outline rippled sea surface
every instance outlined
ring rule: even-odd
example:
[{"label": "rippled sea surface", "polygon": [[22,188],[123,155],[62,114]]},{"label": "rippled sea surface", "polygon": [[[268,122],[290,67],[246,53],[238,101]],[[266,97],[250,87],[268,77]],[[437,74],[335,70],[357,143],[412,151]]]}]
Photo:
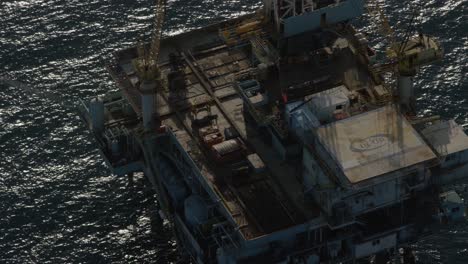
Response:
[{"label": "rippled sea surface", "polygon": [[[128,187],[126,180],[113,177],[104,165],[89,134],[76,118],[74,106],[78,99],[103,94],[115,88],[103,67],[110,58],[112,51],[130,46],[147,35],[151,27],[152,0],[1,0],[0,7],[0,129],[0,263],[164,263],[178,260],[169,230],[151,230],[151,216],[155,214],[155,198],[153,193],[144,187],[141,175],[133,187]],[[434,66],[423,68],[416,80],[419,95],[418,104],[423,114],[439,114],[446,118],[454,118],[461,123],[468,123],[468,57],[467,0],[381,1],[392,22],[403,33],[410,22],[413,10],[417,12],[415,19],[418,28],[429,34],[437,36],[443,44],[446,53],[443,61]],[[253,11],[261,5],[256,0],[169,0],[167,34],[174,34]],[[438,234],[415,245],[420,263],[468,263],[468,223],[462,223],[443,230]],[[365,18],[357,24],[370,33],[375,32],[375,26],[365,26]],[[375,37],[375,47],[383,48],[382,38]],[[454,187],[466,194],[464,183]]]}]

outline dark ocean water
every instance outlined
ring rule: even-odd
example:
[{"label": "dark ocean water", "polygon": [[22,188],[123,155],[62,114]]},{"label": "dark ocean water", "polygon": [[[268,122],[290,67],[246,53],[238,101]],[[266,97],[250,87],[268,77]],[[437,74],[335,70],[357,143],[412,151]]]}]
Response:
[{"label": "dark ocean water", "polygon": [[[151,24],[151,7],[153,0],[0,0],[0,75],[3,81],[0,90],[0,263],[164,263],[177,260],[178,256],[168,230],[151,232],[151,216],[155,214],[155,198],[153,193],[144,187],[141,175],[133,188],[128,187],[126,180],[112,177],[104,165],[89,134],[76,118],[74,107],[78,99],[103,94],[115,88],[102,66],[111,58],[112,51],[130,46],[147,34]],[[453,118],[462,123],[468,123],[468,23],[467,0],[392,1],[382,1],[391,20],[401,32],[406,29],[413,11],[417,11],[416,21],[420,29],[439,38],[446,52],[444,60],[436,65],[422,69],[416,80],[419,94],[418,103],[422,113],[440,114],[446,118]],[[259,7],[258,1],[248,0],[169,0],[167,32],[173,34],[252,11]],[[415,245],[421,263],[468,263],[468,223],[462,223],[443,230],[438,234]],[[382,38],[376,38],[375,47],[382,47]],[[366,31],[375,33],[375,27],[363,26]],[[455,188],[466,194],[464,183]]]}]

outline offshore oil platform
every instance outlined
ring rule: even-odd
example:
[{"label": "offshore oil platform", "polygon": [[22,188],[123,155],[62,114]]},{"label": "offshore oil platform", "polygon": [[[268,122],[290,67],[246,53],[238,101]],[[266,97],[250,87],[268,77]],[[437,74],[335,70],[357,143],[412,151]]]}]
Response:
[{"label": "offshore oil platform", "polygon": [[[407,246],[442,226],[465,218],[463,199],[454,191],[443,191],[452,183],[465,177],[468,166],[468,138],[462,126],[451,120],[443,120],[438,116],[417,116],[413,79],[420,67],[440,60],[443,56],[441,45],[435,38],[408,30],[403,38],[397,37],[377,2],[366,3],[362,0],[264,0],[263,8],[258,12],[166,38],[161,38],[166,6],[165,0],[157,0],[151,41],[115,53],[115,59],[107,68],[120,90],[82,104],[81,116],[94,136],[104,159],[114,174],[131,176],[136,172],[143,172],[156,192],[162,213],[171,224],[180,247],[196,263],[354,263],[362,261],[377,263],[415,263],[415,257]],[[352,26],[351,21],[367,11],[389,42],[384,59],[370,46],[366,35]]]}]

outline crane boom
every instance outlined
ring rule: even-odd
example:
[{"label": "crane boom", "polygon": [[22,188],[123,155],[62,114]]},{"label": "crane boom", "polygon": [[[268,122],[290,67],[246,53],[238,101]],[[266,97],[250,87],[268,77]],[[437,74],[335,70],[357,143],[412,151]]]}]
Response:
[{"label": "crane boom", "polygon": [[150,81],[158,78],[159,73],[158,68],[158,61],[160,50],[161,39],[165,15],[166,7],[166,0],[155,0],[153,28],[151,34],[151,39],[149,45],[149,50],[143,42],[139,43],[137,48],[139,56],[133,62],[135,68],[139,75],[142,80]]},{"label": "crane boom", "polygon": [[374,20],[381,34],[386,37],[389,43],[388,44],[389,49],[387,51],[387,55],[390,55],[390,57],[396,57],[397,55],[393,48],[396,42],[396,35],[388,20],[388,19],[381,7],[378,1],[374,0],[369,0],[367,4],[367,8],[370,14]]},{"label": "crane boom", "polygon": [[159,56],[161,39],[164,20],[165,16],[166,4],[166,0],[156,0],[155,10],[154,27],[153,29],[151,43],[149,55],[149,59],[150,65],[157,65],[157,61]]},{"label": "crane boom", "polygon": [[391,27],[386,17],[377,0],[368,0],[368,7],[369,11],[380,30],[390,43],[387,49],[387,56],[389,61],[380,65],[374,70],[387,71],[396,73],[398,86],[397,97],[400,105],[409,113],[415,113],[415,95],[413,83],[413,78],[417,73],[418,69],[422,66],[430,64],[442,59],[443,55],[443,50],[441,44],[434,38],[421,33],[417,36],[411,36],[414,29],[413,23],[417,13],[413,13],[412,17],[402,41],[397,41],[395,32]]}]

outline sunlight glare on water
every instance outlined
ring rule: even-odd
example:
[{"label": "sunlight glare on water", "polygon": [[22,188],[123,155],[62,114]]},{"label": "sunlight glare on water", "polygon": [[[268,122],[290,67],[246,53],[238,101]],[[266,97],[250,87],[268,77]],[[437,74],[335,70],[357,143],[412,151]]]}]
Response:
[{"label": "sunlight glare on water", "polygon": [[[139,176],[134,187],[129,190],[125,180],[113,177],[105,167],[88,132],[78,120],[73,106],[78,99],[101,95],[116,88],[103,67],[111,59],[113,51],[131,46],[144,36],[148,37],[153,15],[150,0],[71,0],[30,0],[26,1],[4,0],[0,4],[0,104],[0,213],[0,263],[165,263],[179,259],[168,227],[158,232],[151,231],[151,218],[156,214],[154,193],[144,187],[143,178]],[[398,31],[403,31],[411,16],[410,2],[418,8],[417,24],[424,32],[438,37],[445,48],[445,59],[437,65],[423,68],[416,78],[419,106],[425,114],[439,114],[446,118],[455,118],[462,123],[468,123],[467,60],[468,46],[466,0],[395,1],[382,1],[392,23],[397,25]],[[169,0],[166,35],[173,35],[221,20],[238,16],[256,10],[260,5],[259,1],[247,0],[222,1],[218,0],[200,1]],[[425,263],[468,263],[468,225],[463,223],[444,230],[440,233],[415,245],[418,257]],[[376,35],[374,47],[384,48],[384,41]],[[363,30],[373,33],[375,27],[363,26]],[[464,185],[456,185],[457,189],[466,194]]]}]

